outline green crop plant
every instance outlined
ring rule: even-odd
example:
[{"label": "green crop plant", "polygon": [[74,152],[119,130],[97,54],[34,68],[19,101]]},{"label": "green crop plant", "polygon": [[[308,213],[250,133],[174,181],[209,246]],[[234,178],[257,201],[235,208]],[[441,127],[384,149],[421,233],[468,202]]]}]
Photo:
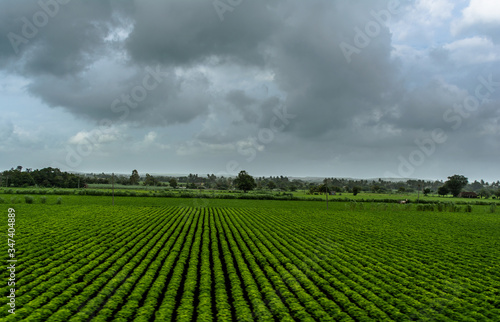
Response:
[{"label": "green crop plant", "polygon": [[[327,211],[323,202],[223,199],[176,198],[116,197],[116,206],[109,205],[109,196],[66,195],[63,204],[55,205],[58,196],[49,194],[46,205],[16,203],[16,226],[21,232],[15,238],[21,265],[16,268],[16,278],[20,281],[16,291],[16,315],[11,315],[5,310],[0,310],[1,321],[126,321],[273,321],[422,321],[442,320],[453,321],[494,320],[500,315],[498,274],[500,249],[492,246],[500,243],[500,216],[489,211],[493,206],[469,204],[459,206],[449,203],[401,204],[381,202],[333,202]],[[8,293],[10,288],[6,283],[0,287],[1,292]],[[7,307],[8,297],[2,297],[0,306]],[[6,281],[10,273],[6,269],[0,276]]]}]

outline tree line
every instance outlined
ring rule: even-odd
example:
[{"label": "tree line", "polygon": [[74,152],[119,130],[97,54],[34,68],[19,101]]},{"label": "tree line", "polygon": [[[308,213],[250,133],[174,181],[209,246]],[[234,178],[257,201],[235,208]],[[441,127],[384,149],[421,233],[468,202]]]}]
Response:
[{"label": "tree line", "polygon": [[32,186],[66,188],[75,188],[84,187],[86,183],[85,178],[79,175],[61,171],[60,169],[48,167],[38,170],[32,170],[31,168],[27,168],[23,171],[22,165],[9,170],[3,171],[0,175],[0,186],[5,187],[28,187]]},{"label": "tree line", "polygon": [[294,192],[300,190],[310,194],[339,193],[343,192],[357,194],[361,192],[384,193],[398,193],[402,194],[420,192],[425,195],[433,194],[458,196],[462,191],[469,191],[477,193],[481,197],[500,196],[500,181],[489,183],[482,180],[469,183],[467,178],[461,175],[450,176],[447,181],[429,181],[412,179],[404,181],[395,181],[379,179],[369,180],[363,180],[343,178],[305,179],[291,179],[285,176],[254,177],[242,170],[237,177],[216,176],[215,174],[208,174],[204,176],[196,174],[190,174],[186,176],[154,176],[148,173],[142,177],[137,170],[133,170],[131,175],[115,175],[103,173],[78,174],[63,172],[59,169],[50,167],[38,170],[18,166],[0,173],[0,187],[28,187],[32,186],[62,188],[82,188],[90,184],[116,184],[121,185],[165,187],[173,188],[231,190],[237,189],[245,191],[255,190],[286,191]]}]

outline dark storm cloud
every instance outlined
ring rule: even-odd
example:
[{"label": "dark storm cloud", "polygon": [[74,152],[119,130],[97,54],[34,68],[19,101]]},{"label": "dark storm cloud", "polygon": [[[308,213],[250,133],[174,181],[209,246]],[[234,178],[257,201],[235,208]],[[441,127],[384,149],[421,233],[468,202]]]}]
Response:
[{"label": "dark storm cloud", "polygon": [[448,86],[441,81],[432,78],[427,84],[422,84],[422,86],[406,92],[404,96],[398,102],[398,108],[392,113],[385,114],[382,120],[388,123],[397,125],[400,129],[412,130],[432,130],[436,128],[440,128],[449,127],[443,118],[444,113],[451,107],[453,102],[460,102],[456,99],[465,98],[464,92],[455,87]]},{"label": "dark storm cloud", "polygon": [[[0,33],[3,37],[0,37],[0,59],[4,62],[16,57],[16,53],[7,35],[12,32],[22,35],[20,31],[22,23],[20,18],[27,13],[31,13],[36,9],[36,5],[31,2],[10,0],[0,2]],[[3,63],[2,66],[6,66]]]},{"label": "dark storm cloud", "polygon": [[[22,34],[24,25],[43,9],[36,1],[0,1],[0,71],[22,76],[28,82],[24,89],[50,107],[61,108],[79,118],[98,122],[104,118],[142,128],[157,127],[156,131],[178,124],[189,125],[182,139],[191,138],[189,153],[196,155],[196,147],[233,148],[253,146],[261,153],[268,153],[268,160],[283,161],[288,153],[302,157],[317,151],[315,158],[341,158],[345,164],[356,161],[396,159],[403,149],[413,150],[415,139],[441,127],[451,137],[447,144],[458,146],[450,151],[466,151],[465,145],[470,144],[474,153],[493,150],[500,142],[498,104],[500,87],[476,110],[463,117],[457,129],[443,118],[444,113],[474,93],[481,75],[500,83],[498,58],[493,53],[478,62],[473,44],[478,43],[488,50],[498,44],[498,24],[458,24],[457,35],[492,38],[495,45],[486,41],[454,39],[447,29],[435,38],[448,40],[421,49],[422,39],[434,33],[426,29],[422,37],[412,36],[417,45],[394,38],[392,21],[404,27],[405,15],[420,5],[426,7],[424,2],[401,1],[399,10],[390,13],[390,24],[383,23],[393,1],[303,0],[245,0],[220,16],[211,0],[79,1],[46,0],[42,3],[59,3],[58,12],[31,37]],[[271,123],[278,116],[291,115],[269,143],[257,142],[259,134],[272,128]],[[13,47],[11,32],[27,39]],[[412,23],[420,23],[418,14]],[[260,86],[266,91],[253,91]]]},{"label": "dark storm cloud", "polygon": [[[37,14],[45,12],[41,6],[35,3],[27,5],[25,1],[4,1],[2,5],[2,18],[1,31],[6,35],[14,33],[28,42],[18,43],[13,47],[8,37],[2,37],[1,52],[4,61],[11,61],[12,65],[5,67],[14,69],[31,80],[28,90],[52,107],[62,107],[76,115],[98,121],[104,118],[129,122],[140,125],[164,125],[187,122],[204,113],[211,98],[206,94],[208,81],[201,75],[190,76],[190,80],[176,76],[173,70],[160,66],[164,75],[155,90],[147,91],[146,99],[133,103],[134,107],[129,107],[128,112],[114,113],[111,109],[112,102],[124,95],[130,95],[135,86],[140,86],[146,73],[143,66],[125,58],[113,62],[113,56],[119,56],[120,44],[106,38],[121,29],[130,28],[124,22],[134,22],[135,18],[129,2],[99,1],[88,2],[82,1],[72,1],[64,5],[54,1],[49,1],[54,14],[46,23],[37,27],[34,21]],[[95,66],[102,59],[107,57],[113,63],[97,71],[108,74],[103,77],[95,72]],[[33,36],[24,32],[31,31]],[[123,70],[130,70],[126,74]]]},{"label": "dark storm cloud", "polygon": [[228,93],[227,92],[226,98],[228,102],[235,106],[237,106],[243,108],[247,107],[255,103],[255,99],[251,98],[252,97],[247,96],[245,92],[241,90],[233,90]]},{"label": "dark storm cloud", "polygon": [[[129,123],[139,126],[164,126],[179,123],[186,123],[197,117],[206,113],[211,97],[206,91],[208,80],[202,75],[192,75],[187,79],[176,77],[173,70],[163,70],[159,67],[153,68],[137,69],[130,75],[121,72],[115,68],[100,71],[123,77],[118,80],[113,77],[109,78],[88,80],[75,77],[64,77],[42,76],[34,78],[34,82],[28,87],[31,92],[38,96],[43,97],[47,104],[54,107],[63,107],[75,115],[97,121],[107,119],[114,123]],[[154,89],[148,90],[148,86]]]},{"label": "dark storm cloud", "polygon": [[[376,1],[367,6],[341,1],[336,2],[318,1],[307,3],[288,1],[277,2],[272,6],[263,1],[246,1],[224,16],[222,23],[210,1],[155,1],[151,0],[122,5],[126,8],[119,10],[121,3],[105,1],[88,3],[76,1],[60,6],[59,11],[29,44],[23,45],[21,68],[24,75],[31,75],[30,91],[52,106],[60,106],[76,114],[98,120],[110,116],[110,103],[140,81],[141,75],[109,77],[110,86],[104,86],[89,71],[100,57],[115,55],[114,48],[104,39],[121,26],[119,16],[130,22],[133,29],[124,44],[129,56],[121,63],[132,66],[154,66],[159,63],[165,69],[182,66],[187,67],[197,64],[249,64],[261,69],[271,68],[275,74],[275,81],[287,96],[286,104],[289,111],[297,115],[299,121],[292,124],[288,129],[306,137],[321,135],[335,128],[349,126],[351,119],[361,113],[370,113],[370,109],[384,106],[396,90],[394,73],[395,68],[390,59],[390,35],[386,26],[380,26],[381,30],[362,53],[353,58],[353,63],[349,64],[339,45],[342,41],[353,42],[356,27],[364,28],[366,23],[374,18],[369,15],[372,10],[384,10],[387,5],[385,1]],[[191,121],[196,113],[202,114],[211,100],[207,93],[209,82],[194,78],[186,88],[178,85],[187,83],[179,76],[175,80],[163,82],[160,91],[152,91],[141,104],[141,113],[131,112],[126,120],[146,124],[168,124]],[[18,20],[25,16],[30,17],[39,7],[7,2],[10,12],[14,11]],[[258,113],[243,104],[244,117],[247,122],[256,122]],[[227,99],[238,100],[234,93],[227,93]],[[166,119],[165,114],[173,121],[157,121]]]},{"label": "dark storm cloud", "polygon": [[262,65],[265,60],[262,45],[282,23],[269,3],[263,0],[253,1],[245,1],[231,12],[227,12],[224,21],[220,21],[212,1],[201,0],[187,1],[165,1],[148,0],[137,2],[134,14],[135,24],[134,29],[127,41],[127,48],[134,59],[148,63],[152,62],[165,64],[182,65],[204,62],[210,58],[215,57],[223,61],[232,60],[245,64],[245,63]]},{"label": "dark storm cloud", "polygon": [[226,94],[226,99],[232,108],[234,108],[239,111],[242,115],[245,122],[250,123],[254,123],[258,121],[259,115],[256,110],[254,105],[257,101],[251,97],[248,96],[244,91],[240,90],[232,90]]},{"label": "dark storm cloud", "polygon": [[104,38],[108,34],[112,21],[112,9],[110,1],[71,1],[65,5],[65,1],[41,1],[42,5],[33,1],[17,1],[5,0],[0,5],[0,31],[4,36],[0,43],[0,53],[4,59],[18,58],[23,64],[20,72],[27,74],[50,74],[60,76],[77,73],[91,63],[96,54],[101,54]]},{"label": "dark storm cloud", "polygon": [[353,11],[346,2],[337,2],[336,5],[309,6],[305,5],[295,13],[294,24],[281,31],[275,40],[275,59],[271,62],[277,73],[277,81],[288,94],[287,105],[290,112],[298,115],[297,120],[290,126],[290,131],[298,131],[301,136],[314,137],[333,131],[350,127],[355,116],[362,114],[369,114],[373,109],[391,105],[391,99],[398,91],[396,80],[397,65],[390,59],[391,39],[388,29],[381,25],[379,35],[370,40],[369,47],[357,55],[353,55],[350,65],[339,47],[340,43],[344,42],[354,45],[355,27],[364,28],[370,19],[369,14],[372,10],[384,9],[383,2],[376,2]]}]

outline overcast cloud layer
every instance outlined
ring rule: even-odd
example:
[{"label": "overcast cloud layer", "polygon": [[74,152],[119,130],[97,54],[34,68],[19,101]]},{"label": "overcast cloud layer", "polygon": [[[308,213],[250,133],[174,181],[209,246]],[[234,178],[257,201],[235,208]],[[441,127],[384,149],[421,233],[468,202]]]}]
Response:
[{"label": "overcast cloud layer", "polygon": [[459,172],[472,179],[500,180],[500,3],[492,0],[418,0],[414,1],[280,0],[103,1],[55,0],[0,0],[0,168],[57,166],[67,171],[108,172],[192,173],[236,174],[242,168],[256,175],[325,176],[366,178],[405,177],[441,179]]}]

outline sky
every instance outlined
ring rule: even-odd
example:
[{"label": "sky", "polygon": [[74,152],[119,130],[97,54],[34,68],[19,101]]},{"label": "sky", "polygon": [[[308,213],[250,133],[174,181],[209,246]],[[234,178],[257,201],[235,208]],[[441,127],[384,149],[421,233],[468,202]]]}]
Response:
[{"label": "sky", "polygon": [[64,171],[129,173],[136,168],[140,173],[236,175],[242,169],[256,176],[444,179],[455,174],[463,174],[471,180],[500,181],[500,2],[492,0],[309,0],[136,0],[110,0],[90,1],[68,0],[0,0],[0,169],[57,167]]}]

